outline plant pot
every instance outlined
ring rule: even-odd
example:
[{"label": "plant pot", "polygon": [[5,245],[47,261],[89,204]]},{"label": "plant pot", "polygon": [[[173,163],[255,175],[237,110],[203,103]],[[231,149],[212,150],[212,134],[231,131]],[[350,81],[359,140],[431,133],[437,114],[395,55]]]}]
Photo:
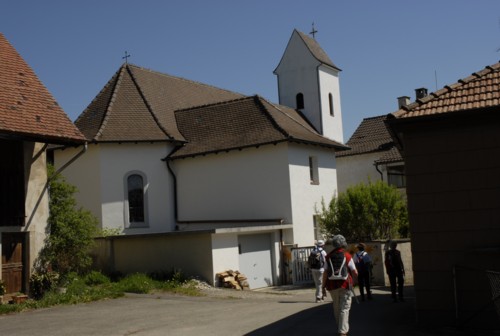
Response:
[{"label": "plant pot", "polygon": [[21,295],[16,295],[12,296],[13,303],[16,304],[20,304],[24,302],[28,299],[28,296],[24,294],[19,294]]}]

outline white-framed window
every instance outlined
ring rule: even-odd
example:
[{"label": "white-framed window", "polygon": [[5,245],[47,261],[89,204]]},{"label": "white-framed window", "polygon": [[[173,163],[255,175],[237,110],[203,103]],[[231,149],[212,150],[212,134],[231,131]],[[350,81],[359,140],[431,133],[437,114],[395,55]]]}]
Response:
[{"label": "white-framed window", "polygon": [[125,200],[125,227],[129,228],[144,227],[148,227],[147,196],[147,182],[146,175],[138,171],[133,171],[126,174],[124,178]]},{"label": "white-framed window", "polygon": [[309,166],[310,178],[310,182],[311,184],[318,185],[319,183],[319,176],[318,165],[318,161],[316,156],[309,156]]},{"label": "white-framed window", "polygon": [[406,186],[406,181],[404,168],[403,164],[398,166],[388,166],[387,169],[388,184],[394,186],[398,188],[405,188]]},{"label": "white-framed window", "polygon": [[320,215],[316,215],[318,214],[314,215],[313,216],[314,236],[314,238],[316,241],[320,239],[324,239],[323,236],[321,232],[320,221]]}]

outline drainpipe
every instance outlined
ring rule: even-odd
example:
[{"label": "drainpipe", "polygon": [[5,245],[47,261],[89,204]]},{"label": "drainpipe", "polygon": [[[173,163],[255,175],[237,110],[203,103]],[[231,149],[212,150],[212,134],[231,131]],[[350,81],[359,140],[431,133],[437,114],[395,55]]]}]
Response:
[{"label": "drainpipe", "polygon": [[49,182],[62,172],[65,169],[75,161],[88,150],[88,146],[87,142],[85,142],[81,151],[78,153],[66,163],[58,169],[55,173],[48,181]]},{"label": "drainpipe", "polygon": [[[173,179],[173,183],[174,201],[174,217],[177,224],[178,221],[178,209],[177,188],[177,181],[176,176],[171,167],[169,158],[179,147],[175,146],[174,147],[170,153],[163,159],[166,163],[168,171],[169,171]],[[176,230],[178,230],[178,226],[176,224]]]},{"label": "drainpipe", "polygon": [[384,179],[383,180],[383,175],[382,171],[380,171],[378,167],[378,163],[374,163],[375,169],[376,167],[377,173],[378,171],[381,177],[382,182]]}]

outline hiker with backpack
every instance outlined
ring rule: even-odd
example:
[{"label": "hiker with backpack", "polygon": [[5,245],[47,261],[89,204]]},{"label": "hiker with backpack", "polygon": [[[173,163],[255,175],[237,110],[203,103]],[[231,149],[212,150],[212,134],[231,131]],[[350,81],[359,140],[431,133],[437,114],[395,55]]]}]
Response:
[{"label": "hiker with backpack", "polygon": [[311,252],[308,258],[308,265],[311,270],[316,289],[315,293],[316,303],[323,302],[326,295],[323,290],[323,276],[327,253],[324,249],[325,244],[323,240],[317,240],[315,247]]},{"label": "hiker with backpack", "polygon": [[365,250],[367,245],[363,243],[359,243],[357,246],[358,251],[353,257],[354,261],[358,274],[358,283],[361,297],[361,301],[365,301],[365,296],[364,292],[366,288],[367,300],[372,300],[371,288],[370,283],[371,279],[371,267],[372,261],[370,256]]},{"label": "hiker with backpack", "polygon": [[403,293],[405,272],[403,263],[400,252],[397,248],[397,242],[391,240],[389,244],[390,248],[385,254],[385,262],[386,272],[388,275],[390,282],[392,298],[395,303],[399,301],[404,302],[404,297]]},{"label": "hiker with backpack", "polygon": [[343,235],[335,235],[332,239],[333,250],[326,257],[325,271],[323,275],[323,282],[332,299],[334,316],[337,326],[338,335],[343,336],[347,335],[349,328],[349,314],[353,295],[354,297],[353,287],[357,280],[358,274],[352,256],[346,251],[347,243]]}]

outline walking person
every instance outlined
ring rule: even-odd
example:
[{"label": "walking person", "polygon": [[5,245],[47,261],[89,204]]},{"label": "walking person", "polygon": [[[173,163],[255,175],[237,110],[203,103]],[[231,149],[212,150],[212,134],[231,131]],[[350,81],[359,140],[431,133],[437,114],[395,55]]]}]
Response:
[{"label": "walking person", "polygon": [[371,279],[371,272],[372,260],[370,256],[366,251],[366,244],[360,242],[357,246],[358,251],[353,257],[354,261],[358,274],[358,283],[361,297],[361,301],[365,301],[365,289],[367,296],[368,300],[372,300],[372,296],[370,283]]},{"label": "walking person", "polygon": [[323,274],[323,280],[326,288],[330,294],[333,304],[334,316],[337,326],[337,331],[339,336],[345,336],[349,331],[349,314],[354,293],[352,289],[357,280],[357,273],[355,265],[351,255],[345,251],[347,244],[345,238],[341,235],[337,235],[332,238],[333,249],[326,257],[325,271]]},{"label": "walking person", "polygon": [[323,302],[325,297],[323,285],[323,276],[326,259],[327,254],[324,248],[325,244],[323,240],[318,240],[316,243],[315,248],[312,250],[308,260],[309,266],[311,270],[316,289],[315,293],[315,297],[316,303]]},{"label": "walking person", "polygon": [[391,287],[391,292],[394,303],[399,301],[404,302],[404,297],[403,293],[405,272],[403,263],[400,252],[397,248],[397,242],[393,241],[390,241],[390,248],[385,254],[385,261],[386,273],[388,274]]}]

